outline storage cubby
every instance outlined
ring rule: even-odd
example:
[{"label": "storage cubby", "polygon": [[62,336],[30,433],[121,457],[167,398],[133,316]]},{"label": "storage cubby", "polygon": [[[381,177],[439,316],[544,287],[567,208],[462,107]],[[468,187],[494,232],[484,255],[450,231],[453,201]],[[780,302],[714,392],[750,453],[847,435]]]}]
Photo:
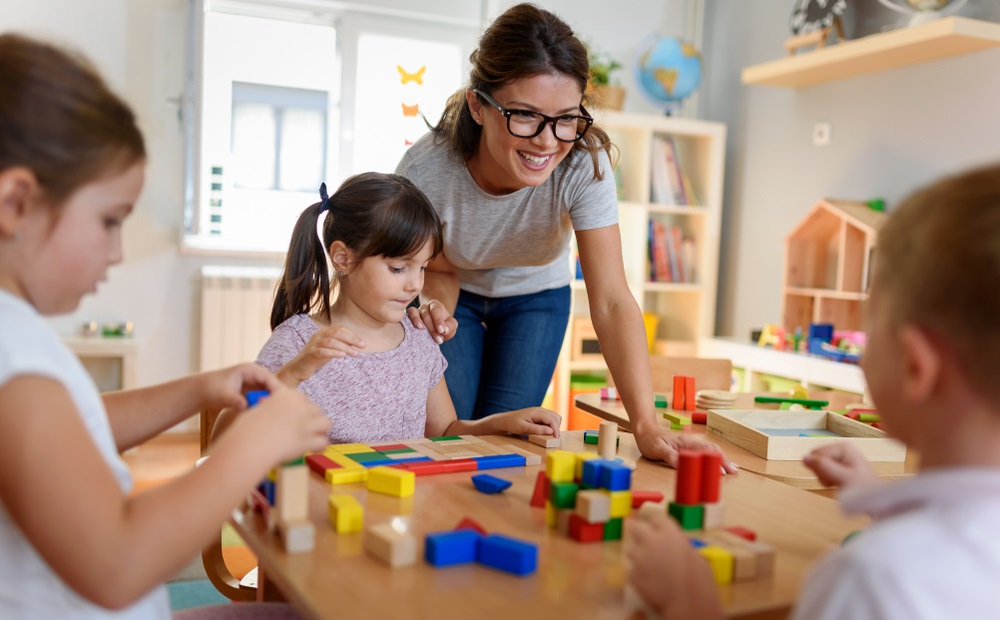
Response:
[{"label": "storage cubby", "polygon": [[782,318],[785,329],[792,333],[797,327],[806,332],[810,323],[832,323],[836,329],[861,330],[861,304],[866,297],[873,250],[875,246],[878,231],[886,217],[884,213],[870,209],[866,203],[825,199],[820,201],[787,236],[782,304]]}]

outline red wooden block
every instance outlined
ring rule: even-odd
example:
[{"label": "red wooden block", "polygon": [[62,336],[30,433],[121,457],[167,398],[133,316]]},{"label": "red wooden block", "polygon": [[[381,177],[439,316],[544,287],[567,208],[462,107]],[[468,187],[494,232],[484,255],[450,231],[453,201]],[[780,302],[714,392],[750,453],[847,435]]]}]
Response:
[{"label": "red wooden block", "polygon": [[476,461],[472,459],[457,459],[446,461],[424,461],[408,463],[404,463],[391,466],[411,471],[418,476],[460,472],[469,471],[474,471],[478,469],[478,465]]},{"label": "red wooden block", "polygon": [[544,508],[546,500],[550,496],[551,483],[544,471],[539,471],[536,479],[536,483],[530,503],[532,507]]},{"label": "red wooden block", "polygon": [[410,449],[410,446],[403,444],[396,443],[398,444],[373,445],[369,446],[376,451],[397,450]]},{"label": "red wooden block", "polygon": [[701,502],[706,503],[714,503],[719,501],[720,494],[722,455],[720,452],[705,452],[702,456],[701,491]]},{"label": "red wooden block", "polygon": [[757,534],[752,530],[741,526],[732,526],[724,528],[724,530],[752,542],[757,540]]},{"label": "red wooden block", "polygon": [[454,529],[459,530],[465,529],[477,531],[483,536],[487,536],[488,532],[477,522],[471,518],[465,517],[458,524]]},{"label": "red wooden block", "polygon": [[664,500],[664,494],[659,491],[642,491],[632,490],[632,508],[639,508],[642,504],[647,502],[658,503]]},{"label": "red wooden block", "polygon": [[678,504],[689,505],[696,505],[701,503],[702,458],[704,453],[687,450],[679,451],[676,481],[676,493],[675,500]]},{"label": "red wooden block", "polygon": [[581,517],[574,513],[569,518],[569,537],[579,542],[598,542],[603,541],[604,527],[604,523],[588,523]]},{"label": "red wooden block", "polygon": [[305,457],[305,462],[312,471],[318,474],[322,477],[325,477],[325,471],[329,469],[336,469],[342,467],[327,456],[320,454],[310,454]]},{"label": "red wooden block", "polygon": [[707,424],[707,412],[693,411],[691,414],[691,419],[693,424]]},{"label": "red wooden block", "polygon": [[685,385],[685,377],[680,375],[675,375],[673,378],[672,410],[678,411],[685,410],[685,398],[686,394]]},{"label": "red wooden block", "polygon": [[860,415],[859,411],[855,409],[847,412],[843,415],[846,417],[856,421],[859,420]]},{"label": "red wooden block", "polygon": [[694,411],[696,407],[696,383],[694,377],[684,376],[685,393],[684,410],[690,411]]},{"label": "red wooden block", "polygon": [[882,422],[874,422],[869,425],[872,427],[881,430],[885,431],[885,427],[884,429]]}]

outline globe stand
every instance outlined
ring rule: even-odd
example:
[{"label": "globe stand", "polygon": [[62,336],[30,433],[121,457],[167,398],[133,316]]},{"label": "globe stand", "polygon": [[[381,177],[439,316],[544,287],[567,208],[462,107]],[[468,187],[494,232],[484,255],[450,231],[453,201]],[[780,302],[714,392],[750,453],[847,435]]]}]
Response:
[{"label": "globe stand", "polygon": [[890,9],[908,16],[906,20],[906,26],[911,27],[930,22],[956,13],[968,0],[957,0],[953,3],[949,0],[944,0],[940,8],[933,10],[922,10],[899,4],[893,0],[879,0],[880,3]]}]

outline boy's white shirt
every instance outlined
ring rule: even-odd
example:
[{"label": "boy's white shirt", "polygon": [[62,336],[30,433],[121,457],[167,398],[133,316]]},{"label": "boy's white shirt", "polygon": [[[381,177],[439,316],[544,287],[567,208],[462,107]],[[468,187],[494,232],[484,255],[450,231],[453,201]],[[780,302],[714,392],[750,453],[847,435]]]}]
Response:
[{"label": "boy's white shirt", "polygon": [[871,515],[874,522],[842,547],[826,555],[809,576],[794,612],[795,620],[931,619],[952,618],[972,619],[1000,617],[1000,488],[1000,469],[980,468],[954,468],[926,472],[902,481],[841,491],[841,505],[847,513]]},{"label": "boy's white shirt", "polygon": [[[17,376],[29,374],[49,377],[63,385],[70,395],[89,433],[126,496],[133,483],[128,468],[119,455],[100,394],[78,358],[68,349],[38,312],[23,300],[0,289],[0,386]],[[10,517],[5,507],[0,502],[0,618],[89,619],[170,619],[170,606],[165,586],[160,585],[128,609],[114,612],[95,606],[78,595],[61,580],[38,554]],[[39,458],[60,458],[59,454],[40,454]],[[45,415],[39,411],[25,411],[25,415]],[[66,513],[72,513],[74,506],[65,506]]]}]

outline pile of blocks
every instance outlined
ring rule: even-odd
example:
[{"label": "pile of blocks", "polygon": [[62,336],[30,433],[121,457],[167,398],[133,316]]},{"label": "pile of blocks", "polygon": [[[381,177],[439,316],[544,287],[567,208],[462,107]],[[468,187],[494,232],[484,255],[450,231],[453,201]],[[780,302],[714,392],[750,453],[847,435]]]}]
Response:
[{"label": "pile of blocks", "polygon": [[438,568],[471,563],[477,563],[518,576],[526,576],[536,572],[538,561],[538,549],[536,544],[497,534],[485,534],[479,527],[466,527],[461,524],[457,530],[428,534],[425,539],[425,559],[427,563]]}]

